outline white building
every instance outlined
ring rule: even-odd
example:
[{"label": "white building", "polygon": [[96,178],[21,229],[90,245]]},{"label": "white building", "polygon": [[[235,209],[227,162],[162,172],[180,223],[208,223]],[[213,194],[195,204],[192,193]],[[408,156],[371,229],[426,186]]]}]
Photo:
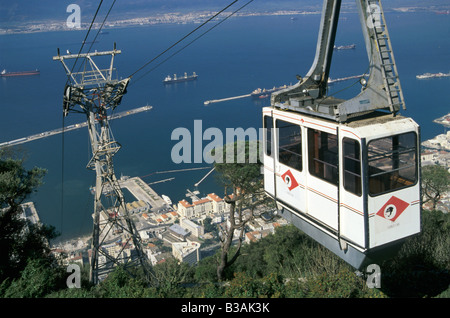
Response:
[{"label": "white building", "polygon": [[188,231],[193,235],[197,237],[202,236],[204,233],[204,227],[193,222],[186,218],[181,218],[180,221],[180,226]]},{"label": "white building", "polygon": [[172,253],[174,257],[180,261],[189,263],[190,264],[195,264],[200,261],[200,243],[188,241],[187,242],[173,243],[172,246]]},{"label": "white building", "polygon": [[193,201],[192,204],[185,199],[178,202],[178,211],[179,215],[188,219],[196,218],[200,218],[215,213],[223,213],[229,211],[229,205],[225,203],[223,199],[213,193],[207,195],[207,197],[197,200]]}]

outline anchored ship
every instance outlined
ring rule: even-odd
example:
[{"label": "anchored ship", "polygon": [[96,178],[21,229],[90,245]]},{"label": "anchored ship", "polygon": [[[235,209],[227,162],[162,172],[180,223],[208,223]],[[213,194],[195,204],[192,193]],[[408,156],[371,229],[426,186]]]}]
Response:
[{"label": "anchored ship", "polygon": [[0,73],[0,77],[7,77],[24,76],[38,75],[40,74],[40,70],[30,71],[10,72],[7,72],[5,69]]},{"label": "anchored ship", "polygon": [[172,78],[169,74],[163,81],[164,84],[174,83],[187,81],[196,80],[198,76],[194,71],[193,74],[188,76],[186,72],[185,71],[184,76],[178,77],[175,73]]},{"label": "anchored ship", "polygon": [[446,74],[441,72],[439,73],[426,73],[419,75],[416,76],[417,79],[424,79],[435,78],[446,77],[450,77],[450,73]]}]

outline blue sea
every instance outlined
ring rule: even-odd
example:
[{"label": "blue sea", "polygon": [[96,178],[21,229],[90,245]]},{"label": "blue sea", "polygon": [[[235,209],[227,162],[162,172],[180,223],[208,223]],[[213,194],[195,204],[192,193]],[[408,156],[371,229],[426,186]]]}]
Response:
[{"label": "blue sea", "polygon": [[[268,88],[296,82],[296,74],[305,75],[311,66],[315,52],[320,15],[301,15],[292,20],[290,16],[245,17],[231,18],[150,72],[160,62],[194,38],[189,38],[134,76],[117,112],[147,105],[154,106],[150,111],[122,118],[111,122],[114,137],[123,147],[114,158],[116,175],[140,176],[147,184],[168,178],[176,178],[172,181],[151,185],[158,193],[168,195],[174,203],[185,198],[186,189],[195,190],[194,186],[210,169],[155,174],[153,172],[211,166],[205,163],[175,164],[171,158],[171,150],[178,141],[170,138],[175,128],[188,128],[193,134],[194,120],[202,120],[203,131],[210,127],[225,128],[261,128],[261,107],[269,105],[269,99],[256,100],[245,98],[205,106],[203,101],[247,94],[257,88]],[[40,76],[0,78],[0,143],[62,127],[62,98],[66,76],[61,63],[51,60],[58,50],[78,52],[86,31],[0,35],[0,68],[12,71],[40,69]],[[407,110],[402,114],[411,117],[421,125],[422,139],[428,139],[444,132],[444,127],[431,121],[450,112],[450,78],[418,80],[414,77],[419,73],[450,72],[450,16],[431,13],[385,13],[406,101]],[[26,167],[40,166],[48,170],[44,183],[30,198],[36,205],[42,222],[55,226],[65,239],[90,233],[92,228],[93,197],[88,188],[95,183],[95,173],[85,167],[91,157],[87,128],[38,140],[20,145],[26,156]],[[162,25],[111,29],[99,36],[92,50],[111,50],[115,41],[122,53],[116,57],[115,64],[120,77],[128,76],[195,28],[195,24],[173,25]],[[335,51],[331,69],[331,78],[337,78],[361,74],[366,71],[368,63],[358,15],[344,13],[338,28],[337,45],[356,44],[356,50]],[[338,92],[337,97],[352,98],[361,88],[349,81],[332,85],[330,93]],[[196,72],[199,76],[197,81],[164,86],[162,81],[166,75]],[[222,195],[223,191],[212,174],[197,187],[202,196],[212,192]],[[84,115],[71,113],[65,120],[66,125],[85,121]]]}]

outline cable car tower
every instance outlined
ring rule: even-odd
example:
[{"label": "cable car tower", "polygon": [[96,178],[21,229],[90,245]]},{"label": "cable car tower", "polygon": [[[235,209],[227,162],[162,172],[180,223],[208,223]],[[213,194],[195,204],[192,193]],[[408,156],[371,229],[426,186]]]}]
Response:
[{"label": "cable car tower", "polygon": [[[90,279],[92,283],[96,284],[101,280],[117,265],[122,264],[126,268],[140,264],[147,276],[150,272],[150,267],[139,236],[127,210],[122,191],[114,172],[113,157],[122,146],[114,138],[108,122],[110,115],[121,102],[130,78],[119,80],[113,75],[117,72],[113,67],[114,57],[122,52],[115,47],[110,51],[75,54],[61,55],[58,48],[58,55],[53,57],[53,60],[59,61],[63,64],[69,80],[64,89],[63,104],[63,115],[67,116],[69,112],[82,113],[86,115],[92,152],[92,157],[86,168],[96,171],[96,180],[94,198],[93,226]],[[73,72],[65,62],[70,59],[83,60],[82,71]],[[93,57],[107,57],[111,58],[108,68],[100,69],[94,61]]]},{"label": "cable car tower", "polygon": [[297,84],[271,94],[271,106],[263,108],[264,146],[264,185],[266,193],[274,199],[282,216],[317,241],[354,267],[360,269],[374,262],[388,258],[396,252],[405,239],[420,232],[421,197],[420,192],[420,127],[411,119],[397,114],[406,107],[383,11],[379,0],[356,0],[369,62],[369,75],[360,79],[361,91],[356,97],[346,100],[327,95],[328,81],[341,4],[341,0],[324,0],[315,59],[308,73]]}]

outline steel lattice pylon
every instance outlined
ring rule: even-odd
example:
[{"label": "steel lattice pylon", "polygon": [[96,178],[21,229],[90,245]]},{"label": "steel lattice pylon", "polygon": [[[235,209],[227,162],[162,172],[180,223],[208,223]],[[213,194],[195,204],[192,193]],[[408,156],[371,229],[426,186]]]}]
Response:
[{"label": "steel lattice pylon", "polygon": [[[63,64],[71,84],[66,84],[64,92],[63,105],[64,117],[70,112],[82,113],[86,114],[92,152],[92,158],[86,166],[96,172],[96,180],[94,198],[93,226],[90,279],[92,283],[96,284],[105,277],[117,264],[123,264],[126,269],[130,266],[141,265],[147,277],[150,278],[151,268],[138,233],[128,213],[121,188],[114,172],[113,157],[119,150],[121,146],[113,137],[108,120],[111,113],[119,105],[124,94],[130,78],[118,80],[113,77],[114,72],[113,65],[115,55],[122,53],[115,48],[111,51],[76,54],[60,55],[58,49],[58,54],[52,60],[58,60]],[[109,68],[105,69],[99,69],[93,60],[95,56],[111,56]],[[72,72],[64,61],[68,59],[77,59],[83,60],[81,72]]]}]

